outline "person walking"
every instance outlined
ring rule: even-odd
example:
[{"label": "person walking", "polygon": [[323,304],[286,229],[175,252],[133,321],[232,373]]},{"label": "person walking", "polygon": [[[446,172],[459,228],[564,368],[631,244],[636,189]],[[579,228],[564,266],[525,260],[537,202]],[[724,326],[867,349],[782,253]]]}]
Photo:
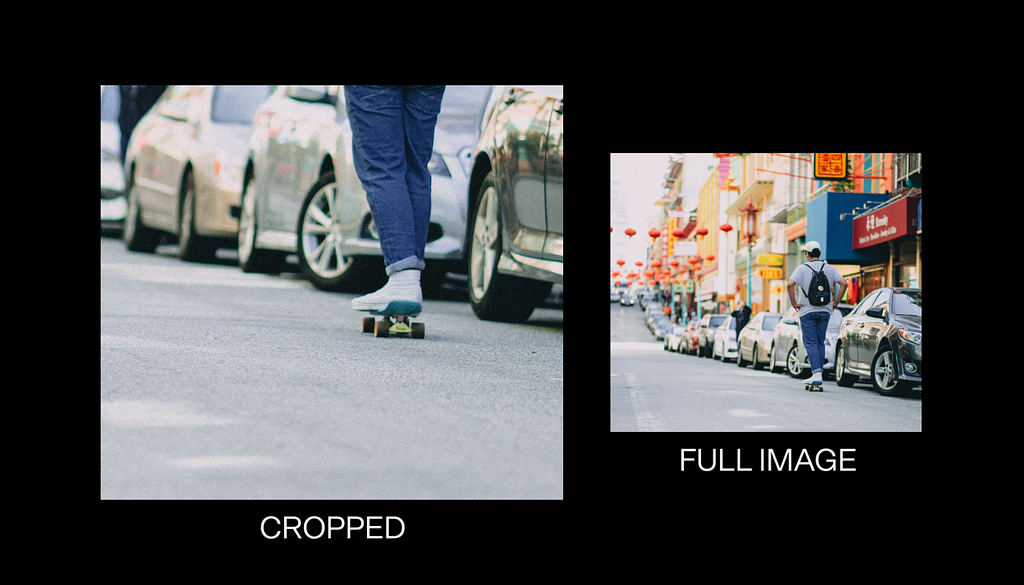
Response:
[{"label": "person walking", "polygon": [[363,311],[380,311],[401,306],[401,312],[413,316],[420,314],[422,302],[421,273],[425,267],[424,256],[431,211],[431,176],[427,167],[432,155],[434,130],[446,86],[346,86],[344,90],[352,134],[354,166],[366,192],[373,220],[378,232],[388,281],[381,290],[352,300],[352,308]]},{"label": "person walking", "polygon": [[[812,376],[807,382],[808,389],[821,390],[824,358],[824,346],[827,327],[833,311],[837,308],[847,289],[848,283],[837,270],[820,259],[820,244],[815,241],[809,241],[800,249],[804,252],[806,263],[796,268],[787,283],[787,288],[792,307],[798,309],[803,343],[811,366]],[[841,286],[837,295],[831,296],[837,283]]]}]

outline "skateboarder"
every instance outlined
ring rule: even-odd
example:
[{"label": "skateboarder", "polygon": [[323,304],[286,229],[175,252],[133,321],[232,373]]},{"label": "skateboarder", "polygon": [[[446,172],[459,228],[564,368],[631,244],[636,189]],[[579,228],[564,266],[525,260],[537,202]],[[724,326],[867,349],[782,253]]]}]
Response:
[{"label": "skateboarder", "polygon": [[420,276],[425,266],[424,255],[431,210],[431,178],[427,165],[432,155],[434,130],[445,86],[344,86],[347,111],[353,135],[353,153],[355,169],[363,185],[380,240],[388,281],[379,291],[351,300],[355,310],[379,311],[400,306],[403,314],[414,316],[421,311],[422,295]]},{"label": "skateboarder", "polygon": [[[788,292],[792,307],[798,309],[803,343],[811,366],[812,375],[805,386],[809,389],[821,391],[824,357],[824,344],[829,319],[847,290],[847,282],[836,269],[820,260],[820,244],[815,241],[808,241],[801,249],[804,253],[806,263],[797,267],[787,283]],[[812,289],[812,281],[817,273],[822,273],[827,281],[827,286],[817,294]],[[836,296],[831,296],[837,282],[841,288]],[[800,288],[798,297],[796,289],[798,284]]]}]

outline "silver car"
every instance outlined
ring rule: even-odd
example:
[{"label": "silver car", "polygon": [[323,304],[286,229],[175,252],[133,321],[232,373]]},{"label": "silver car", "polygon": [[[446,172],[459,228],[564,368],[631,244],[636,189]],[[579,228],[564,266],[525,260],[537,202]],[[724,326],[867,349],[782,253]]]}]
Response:
[{"label": "silver car", "polygon": [[[379,240],[364,191],[352,161],[352,138],[341,86],[283,86],[259,109],[251,138],[239,237],[239,258],[243,270],[267,270],[279,266],[283,253],[296,252],[304,272],[317,288],[332,290],[354,282],[367,283],[384,278]],[[447,86],[435,130],[434,151],[428,167],[432,175],[432,207],[425,257],[430,273],[444,275],[445,263],[460,261],[465,231],[469,162],[491,86]]]},{"label": "silver car", "polygon": [[768,312],[758,312],[739,334],[737,365],[743,367],[752,362],[754,370],[760,370],[769,360],[769,355],[775,328],[783,314]]},{"label": "silver car", "polygon": [[236,241],[243,174],[253,114],[270,93],[271,86],[170,86],[134,129],[125,158],[128,198],[128,208],[124,229],[124,239],[129,250],[153,252],[164,233],[176,236],[180,245],[179,257],[186,260],[211,260],[218,245],[230,245]]},{"label": "silver car", "polygon": [[[769,357],[770,372],[776,373],[784,371],[794,378],[806,378],[811,375],[809,359],[802,341],[802,334],[797,310],[791,308],[776,325]],[[835,343],[844,315],[849,313],[853,305],[841,304],[838,309],[834,309],[826,330],[825,351],[823,370],[823,376],[830,376],[834,373],[835,356]]]},{"label": "silver car", "polygon": [[562,187],[562,86],[526,86],[497,91],[485,120],[483,134],[474,154],[472,176],[469,188],[470,210],[468,233],[469,289],[472,308],[480,319],[524,322],[549,293],[553,283],[562,283],[562,244],[563,222]]}]

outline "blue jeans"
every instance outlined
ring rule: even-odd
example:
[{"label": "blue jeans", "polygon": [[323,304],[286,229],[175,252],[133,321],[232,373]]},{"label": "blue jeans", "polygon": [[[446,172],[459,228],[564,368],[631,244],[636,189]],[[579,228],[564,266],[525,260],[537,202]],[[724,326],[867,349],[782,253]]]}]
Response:
[{"label": "blue jeans", "polygon": [[824,347],[827,328],[831,314],[823,312],[812,312],[799,318],[802,335],[802,339],[811,367],[812,373],[823,371],[824,355]]},{"label": "blue jeans", "polygon": [[379,237],[387,274],[406,269],[423,269],[425,248],[431,210],[431,178],[427,167],[432,154],[435,126],[445,86],[347,86],[345,88],[346,107],[353,135],[354,166],[363,185]]}]

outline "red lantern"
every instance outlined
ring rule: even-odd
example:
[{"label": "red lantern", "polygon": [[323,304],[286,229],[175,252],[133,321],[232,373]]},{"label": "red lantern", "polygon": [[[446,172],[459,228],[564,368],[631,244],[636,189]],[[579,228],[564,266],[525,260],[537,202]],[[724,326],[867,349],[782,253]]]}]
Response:
[{"label": "red lantern", "polygon": [[658,238],[661,234],[662,233],[658,230],[653,228],[648,232],[648,235],[652,237],[652,239],[654,239]]},{"label": "red lantern", "polygon": [[625,261],[621,259],[620,259],[615,262],[619,265],[620,265],[620,267],[625,264]]},{"label": "red lantern", "polygon": [[733,227],[729,224],[728,223],[721,225],[719,228],[720,230],[727,233],[733,229]]},{"label": "red lantern", "polygon": [[610,226],[610,233],[614,231],[614,228]]},{"label": "red lantern", "polygon": [[636,231],[631,228],[628,228],[625,232],[626,235],[631,238],[632,236],[636,234]]},{"label": "red lantern", "polygon": [[715,260],[715,256],[714,255],[710,255],[705,258],[708,261],[713,261]]},{"label": "red lantern", "polygon": [[654,262],[650,263],[650,266],[657,268],[661,266],[662,265],[660,261],[661,260],[655,260]]},{"label": "red lantern", "polygon": [[696,233],[700,236],[704,236],[708,234],[708,232],[707,228],[705,228],[701,227],[696,230]]},{"label": "red lantern", "polygon": [[678,239],[683,237],[685,233],[682,229],[676,229],[672,231],[672,235],[676,238]]},{"label": "red lantern", "polygon": [[668,263],[673,267],[678,267],[679,263],[679,261],[674,259]]},{"label": "red lantern", "polygon": [[638,260],[635,264],[636,266],[641,267],[643,266],[643,263],[639,261]]}]

